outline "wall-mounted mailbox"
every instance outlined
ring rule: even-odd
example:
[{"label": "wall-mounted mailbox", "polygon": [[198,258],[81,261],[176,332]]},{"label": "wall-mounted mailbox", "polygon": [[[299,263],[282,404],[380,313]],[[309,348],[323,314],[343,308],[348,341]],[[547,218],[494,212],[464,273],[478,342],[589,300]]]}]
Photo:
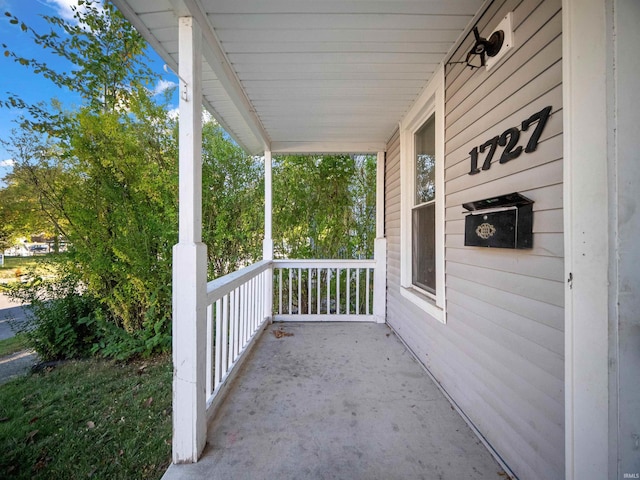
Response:
[{"label": "wall-mounted mailbox", "polygon": [[465,246],[473,246],[521,249],[532,248],[532,229],[533,219],[532,206],[534,202],[518,193],[504,195],[463,204],[464,208],[471,212],[465,216]]}]

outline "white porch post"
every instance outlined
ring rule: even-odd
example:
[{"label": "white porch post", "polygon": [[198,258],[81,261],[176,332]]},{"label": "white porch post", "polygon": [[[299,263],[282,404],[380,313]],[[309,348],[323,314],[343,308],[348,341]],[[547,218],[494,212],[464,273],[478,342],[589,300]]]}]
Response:
[{"label": "white porch post", "polygon": [[265,230],[263,244],[263,260],[269,260],[273,259],[272,219],[272,155],[271,151],[265,151],[264,154],[265,182]]},{"label": "white porch post", "polygon": [[385,236],[384,227],[385,197],[384,199],[385,157],[385,152],[380,151],[377,155],[376,186],[376,237],[374,247],[374,258],[376,262],[374,277],[374,289],[373,312],[377,323],[384,323],[386,320],[386,260],[387,242]]},{"label": "white porch post", "polygon": [[[263,260],[273,260],[272,216],[272,151],[264,151],[265,185],[264,199],[265,209],[265,223],[264,228],[265,230],[263,244]],[[271,267],[267,272],[265,287],[265,294],[264,317],[272,317],[273,289],[273,270]]]},{"label": "white porch post", "polygon": [[186,88],[186,95],[181,95],[179,106],[179,242],[173,249],[173,361],[174,368],[173,387],[173,463],[196,462],[205,445],[206,435],[205,371],[206,327],[205,323],[206,283],[206,245],[201,242],[202,204],[202,179],[201,156],[202,133],[201,54],[201,34],[197,23],[190,17],[180,17],[179,22],[179,74],[182,92]]}]

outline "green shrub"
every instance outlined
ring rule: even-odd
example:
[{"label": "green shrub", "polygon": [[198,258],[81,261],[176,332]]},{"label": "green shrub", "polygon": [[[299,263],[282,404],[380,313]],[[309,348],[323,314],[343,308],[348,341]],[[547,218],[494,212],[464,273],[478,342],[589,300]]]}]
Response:
[{"label": "green shrub", "polygon": [[44,279],[37,277],[24,284],[15,284],[9,288],[9,296],[26,304],[27,320],[18,327],[18,333],[24,333],[28,346],[35,350],[43,361],[78,358],[90,356],[92,347],[97,340],[97,330],[89,320],[101,310],[97,301],[92,295],[81,294],[81,287],[76,276],[68,272],[53,279]]},{"label": "green shrub", "polygon": [[119,360],[128,360],[135,357],[148,357],[157,352],[169,352],[171,345],[171,337],[168,331],[171,327],[161,322],[154,322],[152,326],[147,326],[140,330],[129,332],[104,317],[100,310],[96,315],[86,317],[80,320],[90,328],[97,330],[97,336],[91,348],[91,354]]},{"label": "green shrub", "polygon": [[171,302],[163,297],[169,295],[167,288],[158,288],[150,297],[151,307],[144,313],[141,328],[134,330],[127,329],[105,302],[92,293],[83,282],[72,254],[58,256],[45,265],[39,265],[38,275],[32,270],[26,273],[25,278],[30,278],[28,282],[2,285],[3,289],[14,299],[24,304],[27,311],[27,321],[17,326],[18,333],[23,333],[28,347],[34,349],[43,361],[84,358],[95,356],[125,360],[137,357],[148,357],[157,353],[171,351],[171,322],[168,313],[157,314],[156,307]]}]

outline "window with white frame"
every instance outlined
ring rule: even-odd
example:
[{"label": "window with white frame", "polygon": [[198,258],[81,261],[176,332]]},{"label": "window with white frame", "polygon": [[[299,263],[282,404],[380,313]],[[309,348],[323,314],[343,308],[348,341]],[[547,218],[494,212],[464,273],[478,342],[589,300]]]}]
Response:
[{"label": "window with white frame", "polygon": [[415,177],[414,185],[415,195],[412,213],[412,284],[432,294],[436,294],[435,233],[435,222],[436,192],[435,173],[436,169],[435,158],[435,115],[432,115],[414,135],[414,153]]},{"label": "window with white frame", "polygon": [[443,72],[440,68],[427,88],[419,98],[400,125],[401,133],[401,289],[402,295],[420,307],[431,316],[444,323],[446,318],[445,312],[444,285],[444,86]]}]

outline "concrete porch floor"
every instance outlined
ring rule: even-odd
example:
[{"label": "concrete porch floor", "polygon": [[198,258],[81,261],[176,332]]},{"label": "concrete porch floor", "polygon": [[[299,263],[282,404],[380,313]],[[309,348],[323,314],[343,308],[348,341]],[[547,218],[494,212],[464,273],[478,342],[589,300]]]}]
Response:
[{"label": "concrete porch floor", "polygon": [[[221,407],[209,426],[206,447],[201,460],[195,464],[170,466],[163,480],[210,479],[349,479],[385,480],[400,479],[506,479],[507,475],[392,331],[385,325],[366,323],[282,323],[269,325],[243,366]],[[276,329],[292,335],[276,338]]]}]

